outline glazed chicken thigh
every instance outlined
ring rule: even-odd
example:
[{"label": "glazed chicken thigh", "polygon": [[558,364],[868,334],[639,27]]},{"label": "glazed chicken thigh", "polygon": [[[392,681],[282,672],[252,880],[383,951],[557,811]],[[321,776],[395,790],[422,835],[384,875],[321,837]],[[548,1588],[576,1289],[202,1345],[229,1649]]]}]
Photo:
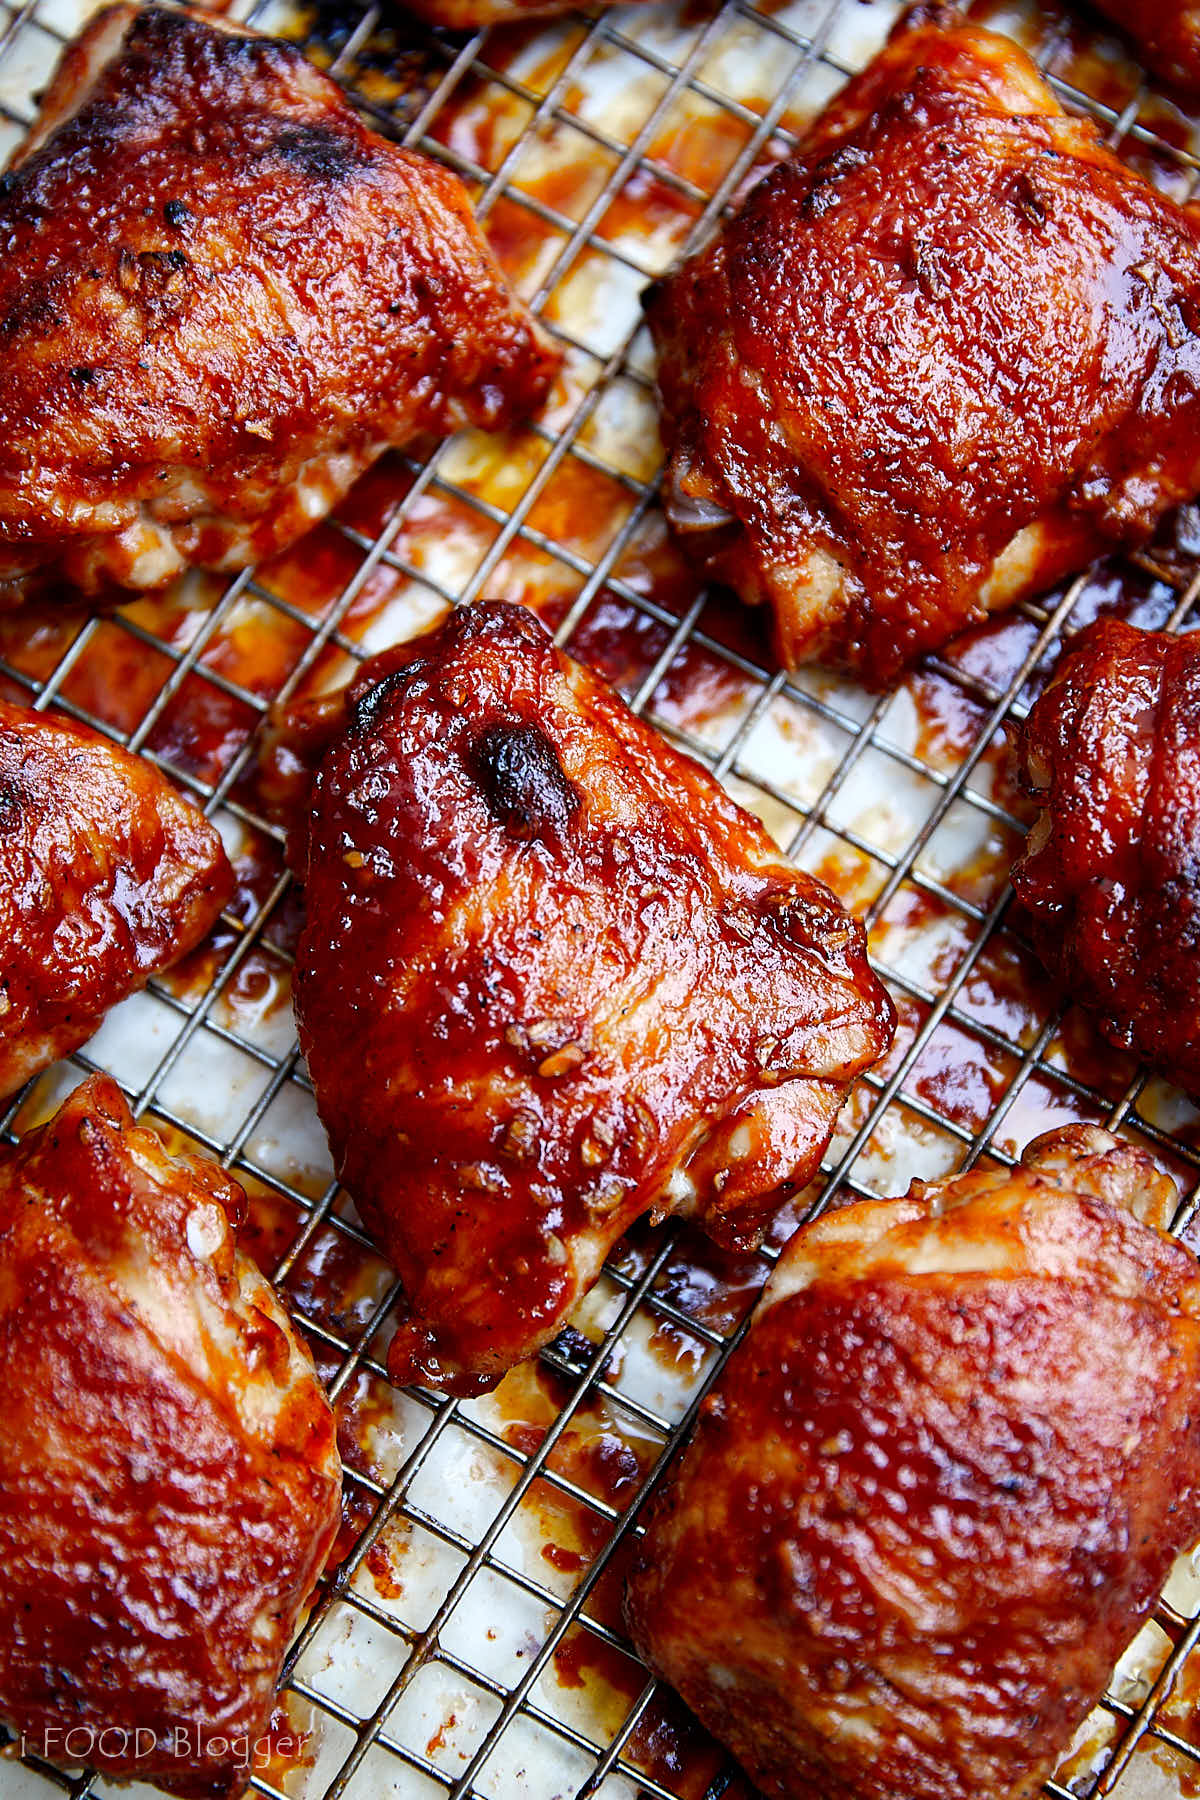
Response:
[{"label": "glazed chicken thigh", "polygon": [[267,1728],[283,1656],[340,1523],[341,1474],[332,1414],[310,1361],[266,1282],[234,1243],[242,1193],[214,1164],[168,1159],[154,1133],[134,1126],[119,1091],[107,1078],[93,1077],[74,1093],[52,1121],[0,1156],[0,1719],[49,1761],[90,1764],[109,1776],[151,1779],[174,1794],[210,1800],[242,1793],[253,1767],[253,1746]]},{"label": "glazed chicken thigh", "polygon": [[1200,1089],[1200,636],[1144,632],[1109,618],[1092,624],[1062,657],[1053,679],[1033,706],[1021,732],[1017,752],[1024,786],[1043,808],[1011,877],[1042,959],[1071,996],[1093,1010],[1104,1034],[1195,1094]]},{"label": "glazed chicken thigh", "polygon": [[646,1211],[691,1215],[723,1243],[751,1242],[779,1202],[779,1185],[805,1181],[817,1166],[849,1082],[887,1048],[895,1015],[865,959],[863,932],[821,884],[782,861],[759,824],[728,800],[711,775],[635,717],[604,681],[559,651],[530,611],[489,603],[456,612],[436,633],[366,665],[349,692],[345,728],[319,764],[303,861],[308,916],[297,954],[296,1003],[301,1042],[341,1178],[402,1278],[410,1310],[390,1348],[392,1377],[472,1392],[553,1337],[627,1225]]},{"label": "glazed chicken thigh", "polygon": [[1092,123],[1066,116],[1024,52],[992,32],[917,15],[903,22],[884,51],[838,95],[793,156],[770,173],[713,241],[652,291],[646,306],[656,346],[668,463],[664,503],[679,539],[705,572],[773,610],[778,654],[787,668],[819,659],[879,684],[989,610],[1044,587],[1113,546],[1146,536],[1164,510],[1200,489],[1200,225],[1124,167],[1103,147]]},{"label": "glazed chicken thigh", "polygon": [[320,519],[385,447],[464,426],[503,427],[540,403],[558,359],[526,310],[510,293],[453,174],[366,131],[335,84],[292,47],[177,11],[121,5],[99,14],[64,56],[32,133],[0,189],[0,607],[69,584],[98,599],[164,585],[187,565],[235,570],[284,546]]},{"label": "glazed chicken thigh", "polygon": [[1037,1141],[1013,1172],[977,1172],[911,1190],[906,1199],[852,1205],[798,1232],[784,1250],[744,1341],[703,1406],[692,1445],[653,1507],[627,1590],[627,1619],[636,1645],[775,1800],[1032,1800],[1103,1689],[1118,1655],[1148,1616],[1174,1556],[1200,1533],[1200,1269],[1191,1253],[1160,1232],[1176,1194],[1146,1156],[1093,1127],[1073,1126]]},{"label": "glazed chicken thigh", "polygon": [[230,894],[233,876],[217,831],[150,763],[114,745],[90,728],[0,701],[0,1096],[10,1094],[41,1069],[75,1049],[95,1031],[107,1011],[197,945],[209,931]]}]

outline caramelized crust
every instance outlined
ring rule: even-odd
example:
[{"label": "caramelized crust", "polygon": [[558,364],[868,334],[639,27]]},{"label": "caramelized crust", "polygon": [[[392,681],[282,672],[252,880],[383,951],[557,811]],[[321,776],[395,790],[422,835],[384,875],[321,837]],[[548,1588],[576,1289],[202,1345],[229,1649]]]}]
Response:
[{"label": "caramelized crust", "polygon": [[264,1734],[283,1657],[340,1520],[340,1472],[333,1417],[311,1364],[269,1287],[233,1241],[245,1197],[212,1163],[169,1160],[153,1132],[135,1127],[117,1087],[95,1076],[73,1094],[52,1122],[2,1154],[0,1174],[0,1719],[51,1760],[86,1761],[108,1775],[152,1779],[171,1793],[210,1800],[241,1793],[249,1775],[228,1740]]},{"label": "caramelized crust", "polygon": [[1024,786],[1044,809],[1011,876],[1029,916],[1038,953],[1074,997],[1093,1009],[1106,1036],[1193,1092],[1200,1093],[1200,637],[1142,632],[1115,620],[1099,620],[1063,656],[1053,681],[1032,708],[1019,739],[1018,755]]},{"label": "caramelized crust", "polygon": [[39,1070],[81,1045],[96,1029],[107,1011],[198,944],[209,931],[230,894],[233,876],[216,829],[148,763],[84,726],[0,702],[0,1096],[13,1092]]},{"label": "caramelized crust", "polygon": [[1066,116],[1022,50],[976,27],[917,20],[905,22],[875,62],[846,86],[793,157],[773,170],[710,245],[654,290],[648,300],[669,454],[665,505],[683,544],[706,572],[774,610],[778,653],[786,667],[821,659],[881,684],[990,609],[1041,588],[1115,545],[1146,536],[1161,512],[1200,488],[1200,231],[1190,218],[1113,159],[1091,124]]},{"label": "caramelized crust", "polygon": [[1105,1684],[1117,1656],[1148,1615],[1174,1556],[1200,1532],[1200,1428],[1194,1400],[1200,1369],[1200,1272],[1191,1254],[1127,1209],[1157,1223],[1169,1214],[1175,1190],[1146,1157],[1096,1128],[1074,1126],[1031,1144],[1018,1169],[914,1186],[907,1199],[855,1205],[797,1233],[785,1250],[746,1338],[704,1406],[687,1455],[656,1503],[626,1594],[634,1642],[774,1800],[1032,1800]]},{"label": "caramelized crust", "polygon": [[557,360],[546,339],[507,287],[453,174],[366,131],[337,87],[294,48],[179,12],[119,5],[100,14],[67,52],[14,168],[0,189],[0,607],[66,581],[90,594],[162,586],[188,564],[232,570],[271,553],[309,529],[386,446],[471,425],[502,427],[541,402]]},{"label": "caramelized crust", "polygon": [[1200,6],[1189,0],[1114,0],[1097,0],[1100,8],[1129,33],[1148,66],[1190,98],[1200,97]]},{"label": "caramelized crust", "polygon": [[307,924],[297,951],[296,1002],[301,1041],[341,1178],[402,1277],[411,1311],[391,1346],[392,1375],[472,1392],[553,1337],[629,1222],[648,1210],[691,1214],[730,1244],[751,1241],[779,1202],[779,1184],[804,1181],[816,1168],[849,1081],[882,1053],[893,1031],[892,1005],[866,964],[863,932],[822,885],[782,862],[760,825],[730,802],[709,774],[637,719],[605,682],[557,650],[531,612],[491,603],[458,612],[436,633],[366,666],[350,691],[348,724],[316,775],[307,856]]}]

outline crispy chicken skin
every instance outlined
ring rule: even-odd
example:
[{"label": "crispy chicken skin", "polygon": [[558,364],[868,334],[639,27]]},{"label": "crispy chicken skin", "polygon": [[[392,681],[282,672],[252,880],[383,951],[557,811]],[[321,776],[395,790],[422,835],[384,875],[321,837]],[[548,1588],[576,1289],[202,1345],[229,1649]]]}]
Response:
[{"label": "crispy chicken skin", "polygon": [[703,767],[674,750],[594,674],[559,651],[532,612],[499,602],[458,611],[435,633],[367,664],[348,693],[348,725],[322,760],[315,780],[306,855],[307,923],[297,951],[296,1005],[301,1041],[341,1178],[402,1277],[410,1309],[390,1348],[392,1377],[475,1392],[554,1336],[628,1224],[646,1211],[692,1215],[721,1242],[752,1241],[779,1202],[778,1188],[815,1170],[849,1082],[886,1049],[894,1009],[866,962],[863,931],[820,883],[782,862],[760,825],[733,804]]},{"label": "crispy chicken skin", "polygon": [[105,1077],[91,1077],[54,1117],[0,1159],[0,1718],[50,1760],[89,1763],[110,1775],[146,1778],[183,1797],[240,1794],[248,1775],[223,1741],[265,1732],[282,1658],[339,1526],[341,1473],[333,1417],[313,1367],[270,1288],[233,1240],[245,1197],[214,1164],[168,1158],[152,1131],[135,1127],[118,1088]]},{"label": "crispy chicken skin", "polygon": [[320,519],[385,447],[469,425],[503,427],[540,403],[557,362],[548,341],[507,287],[453,174],[366,131],[336,86],[292,47],[176,11],[118,5],[98,15],[64,56],[32,131],[0,193],[0,607],[69,584],[98,599],[163,585],[188,564],[230,571],[278,550]]},{"label": "crispy chicken skin", "polygon": [[1091,123],[1066,116],[1022,50],[987,30],[915,16],[902,23],[881,55],[836,98],[794,156],[771,172],[711,244],[650,292],[646,308],[659,355],[668,513],[684,546],[707,573],[773,609],[778,655],[787,668],[818,659],[880,685],[989,610],[1044,587],[1116,544],[1144,537],[1164,510],[1200,488],[1200,225],[1113,159]]},{"label": "crispy chicken skin", "polygon": [[1092,1009],[1104,1034],[1192,1092],[1200,1095],[1200,637],[1142,631],[1108,618],[1091,625],[1061,658],[1052,681],[1031,709],[1017,744],[1023,786],[1044,808],[1011,875],[1041,958],[1073,997]]},{"label": "crispy chicken skin", "polygon": [[639,1649],[774,1800],[1030,1800],[1103,1689],[1117,1656],[1148,1615],[1174,1556],[1200,1532],[1200,1270],[1191,1254],[1160,1232],[1176,1193],[1147,1157],[1095,1127],[1073,1126],[1032,1143],[1018,1168],[914,1186],[906,1199],[852,1205],[797,1233],[786,1247],[745,1340],[703,1406],[692,1445],[657,1500],[627,1588],[626,1617]]},{"label": "crispy chicken skin", "polygon": [[1200,5],[1183,0],[1118,0],[1097,0],[1100,9],[1129,33],[1148,66],[1184,94],[1194,99],[1200,96]]},{"label": "crispy chicken skin", "polygon": [[153,766],[82,725],[0,702],[0,1097],[13,1092],[38,1071],[78,1047],[96,1030],[106,1012],[201,942],[230,895],[233,875],[217,831]]}]

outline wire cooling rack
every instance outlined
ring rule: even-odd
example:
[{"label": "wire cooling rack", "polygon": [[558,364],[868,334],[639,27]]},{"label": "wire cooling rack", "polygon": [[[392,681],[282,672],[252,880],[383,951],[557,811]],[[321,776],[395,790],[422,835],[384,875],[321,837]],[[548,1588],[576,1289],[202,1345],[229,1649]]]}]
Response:
[{"label": "wire cooling rack", "polygon": [[[852,1097],[820,1177],[786,1217],[985,1159],[1010,1162],[1031,1135],[1070,1118],[1098,1119],[1143,1144],[1181,1181],[1180,1232],[1191,1228],[1200,1180],[1200,1118],[1183,1098],[1106,1047],[1045,985],[1011,916],[1006,874],[1027,819],[1012,785],[1007,742],[1065,637],[1104,609],[1153,627],[1186,625],[1200,593],[1200,515],[1186,509],[1144,554],[1100,568],[932,657],[894,696],[873,696],[816,672],[788,679],[772,667],[758,619],[699,587],[673,553],[655,500],[660,451],[638,291],[706,230],[880,44],[898,10],[886,0],[642,7],[454,38],[423,29],[388,5],[234,3],[237,17],[292,37],[341,80],[372,124],[460,173],[512,277],[565,347],[565,374],[543,420],[501,440],[464,435],[422,460],[390,455],[301,547],[227,584],[193,575],[169,596],[104,619],[38,617],[0,624],[0,682],[16,697],[84,719],[154,760],[218,822],[239,872],[238,892],[209,946],[113,1014],[86,1050],[16,1100],[2,1123],[11,1135],[44,1116],[86,1068],[105,1067],[172,1145],[201,1147],[239,1176],[252,1200],[247,1240],[301,1319],[338,1407],[348,1480],[345,1532],[289,1666],[279,1721],[305,1734],[302,1754],[265,1753],[253,1776],[258,1792],[296,1798],[690,1800],[747,1794],[743,1776],[638,1665],[619,1623],[620,1574],[646,1495],[740,1331],[772,1256],[724,1257],[679,1226],[631,1233],[567,1332],[490,1398],[461,1402],[389,1388],[380,1358],[396,1286],[333,1180],[291,1022],[288,975],[299,910],[256,762],[256,733],[270,704],[330,684],[359,658],[483,594],[526,600],[762,817],[781,845],[862,911],[902,1020],[892,1056]],[[1048,1791],[1145,1799],[1200,1792],[1200,1576],[1185,1558]],[[1096,24],[1023,1],[979,12],[1026,44],[1069,106],[1092,114],[1121,155],[1182,201],[1200,173],[1200,134]],[[0,1],[0,155],[18,142],[61,46],[87,16],[87,0]],[[31,1760],[0,1763],[5,1800],[114,1791]]]}]

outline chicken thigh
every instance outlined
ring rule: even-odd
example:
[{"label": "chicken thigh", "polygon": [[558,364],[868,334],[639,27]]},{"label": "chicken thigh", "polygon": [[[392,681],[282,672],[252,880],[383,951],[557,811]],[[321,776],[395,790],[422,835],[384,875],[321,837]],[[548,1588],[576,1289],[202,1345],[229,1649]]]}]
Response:
[{"label": "chicken thigh", "polygon": [[233,876],[217,830],[153,766],[84,726],[0,701],[0,1097],[14,1091],[39,1070],[75,1049],[95,1031],[107,1011],[198,944],[209,931],[230,894]]},{"label": "chicken thigh", "polygon": [[153,1132],[135,1126],[116,1086],[95,1076],[75,1091],[54,1119],[0,1156],[0,1721],[51,1762],[88,1763],[110,1776],[152,1779],[173,1794],[210,1800],[243,1792],[268,1725],[280,1665],[339,1525],[341,1473],[333,1417],[313,1367],[268,1285],[234,1243],[244,1198],[235,1183],[209,1162],[170,1160]]},{"label": "chicken thigh", "polygon": [[32,132],[0,189],[0,608],[67,583],[99,599],[164,585],[187,565],[234,570],[279,549],[319,520],[385,447],[469,425],[503,427],[540,403],[558,361],[548,341],[508,288],[473,219],[463,187],[450,172],[365,130],[338,87],[294,48],[179,11],[120,5],[98,14],[64,56]]},{"label": "chicken thigh", "polygon": [[655,1502],[626,1593],[627,1622],[642,1653],[737,1757],[770,1800],[1031,1800],[1103,1689],[1118,1655],[1148,1616],[1174,1556],[1200,1533],[1200,1269],[1191,1253],[1160,1232],[1176,1193],[1147,1157],[1095,1127],[1073,1126],[1033,1143],[1014,1171],[980,1171],[830,1214],[793,1236],[768,1284],[749,1333],[705,1403],[686,1457]]},{"label": "chicken thigh", "polygon": [[1024,786],[1044,808],[1011,875],[1042,959],[1073,997],[1094,1011],[1103,1034],[1194,1093],[1200,1094],[1200,636],[1144,632],[1110,618],[1096,622],[1069,648],[1022,728],[1017,751]]},{"label": "chicken thigh", "polygon": [[1193,0],[1121,0],[1097,0],[1101,10],[1127,31],[1149,68],[1156,72],[1185,96],[1200,97],[1200,6]]},{"label": "chicken thigh", "polygon": [[778,653],[786,667],[823,660],[879,684],[986,612],[1044,587],[1111,547],[1145,537],[1164,510],[1200,489],[1200,224],[1114,159],[1091,123],[1066,115],[1023,51],[997,34],[919,13],[903,21],[886,48],[833,102],[794,155],[771,172],[712,242],[651,292],[646,308],[656,345],[668,462],[664,502],[678,537],[705,572],[773,610]]},{"label": "chicken thigh", "polygon": [[488,1385],[555,1335],[626,1227],[645,1211],[692,1215],[721,1242],[751,1242],[779,1203],[780,1184],[804,1182],[817,1167],[849,1082],[878,1058],[892,1037],[894,1009],[866,962],[863,931],[820,883],[783,862],[760,825],[727,798],[709,773],[639,720],[601,679],[562,653],[530,611],[489,603],[456,612],[436,633],[366,665],[349,692],[345,728],[318,766],[305,854],[307,921],[297,952],[296,1005],[300,1036],[341,1179],[402,1277],[410,1311],[390,1347],[391,1374],[467,1393]]}]

